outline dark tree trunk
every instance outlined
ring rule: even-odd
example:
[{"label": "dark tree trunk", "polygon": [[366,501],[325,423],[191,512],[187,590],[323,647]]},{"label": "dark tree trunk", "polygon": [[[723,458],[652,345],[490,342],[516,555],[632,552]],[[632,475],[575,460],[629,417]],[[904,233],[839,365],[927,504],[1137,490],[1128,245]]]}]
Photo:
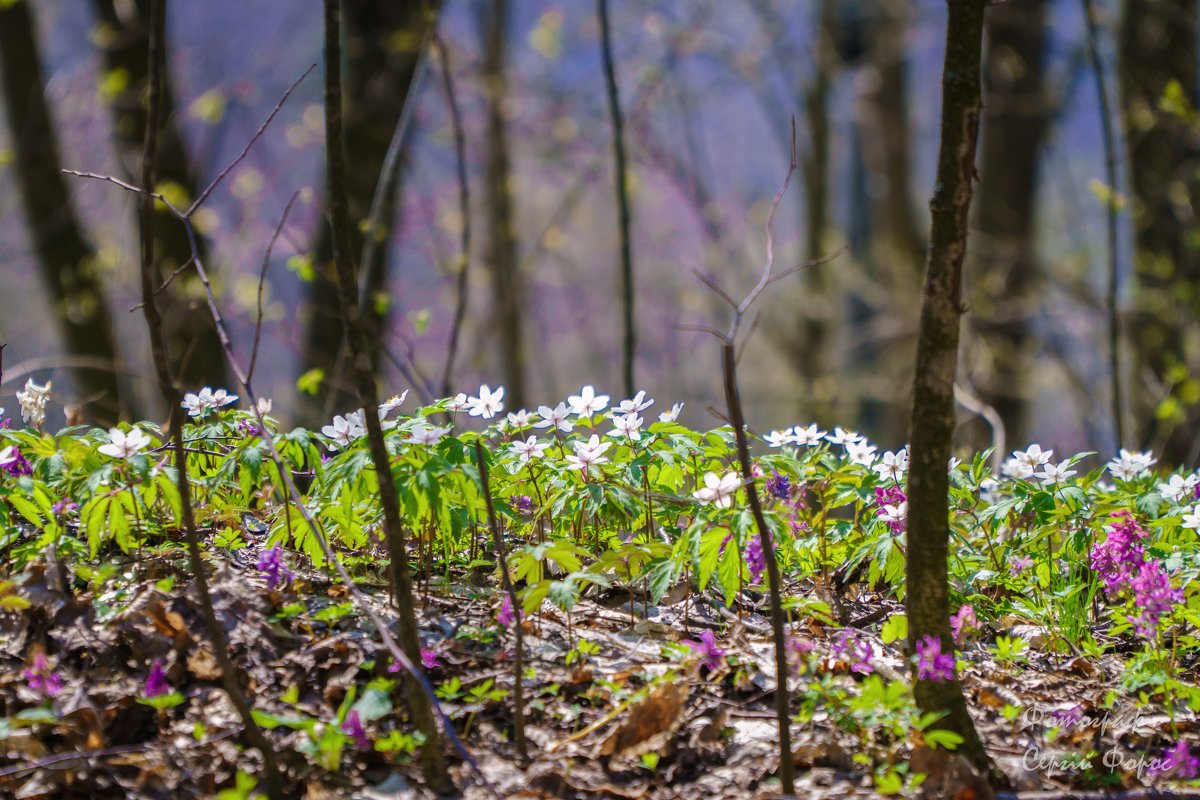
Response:
[{"label": "dark tree trunk", "polygon": [[[371,458],[378,482],[393,599],[397,611],[399,639],[405,654],[418,671],[421,660],[413,590],[407,555],[407,543],[382,426],[376,412],[378,397],[375,374],[370,363],[368,338],[352,244],[343,118],[343,102],[341,73],[340,0],[325,0],[325,116],[327,183],[326,197],[329,210],[332,249],[341,314],[350,355],[350,370],[359,406],[363,408]],[[414,674],[406,681],[409,712],[416,728],[426,737],[421,750],[424,777],[432,789],[442,793],[454,787],[447,773],[438,727],[432,706]]]},{"label": "dark tree trunk", "polygon": [[[365,0],[345,3],[346,146],[354,158],[347,164],[347,188],[351,223],[350,245],[356,255],[362,252],[377,186],[384,185],[374,244],[360,270],[363,317],[373,369],[379,370],[392,306],[388,290],[392,232],[402,192],[403,156],[388,177],[382,177],[389,146],[414,87],[423,46],[436,22],[441,1],[393,2],[386,0]],[[352,373],[340,318],[329,226],[321,224],[314,247],[315,278],[309,289],[309,319],[304,353],[305,369],[320,368],[327,378],[307,410],[310,425],[326,417],[329,411],[348,407],[354,397]]]},{"label": "dark tree trunk", "polygon": [[[919,284],[926,244],[918,226],[916,208],[912,198],[910,99],[907,72],[909,23],[912,11],[910,0],[876,0],[868,4],[871,13],[862,23],[863,58],[858,80],[857,134],[861,147],[863,224],[870,238],[862,248],[869,273],[884,287],[902,297],[913,297]],[[902,441],[909,420],[905,395],[893,398],[873,387],[862,402],[860,413],[864,426],[875,431],[882,441]],[[911,346],[908,341],[892,339],[882,348],[874,339],[848,354],[850,363],[867,365],[868,374],[863,380],[877,388],[883,375],[887,381],[908,381],[907,369],[901,376],[887,366],[895,361],[895,349]],[[867,330],[875,324],[879,310],[857,302],[851,307],[852,330]],[[901,308],[903,316],[915,317],[915,309]]]},{"label": "dark tree trunk", "polygon": [[1037,341],[1030,328],[1039,293],[1035,238],[1039,160],[1049,120],[1049,100],[1045,77],[1048,0],[1011,0],[988,11],[983,79],[984,103],[980,135],[980,186],[974,210],[970,304],[975,313],[971,327],[979,345],[973,351],[973,383],[981,398],[1000,414],[1009,442],[1022,447],[1028,440],[1029,379]]},{"label": "dark tree trunk", "polygon": [[1126,139],[1135,236],[1135,290],[1129,338],[1136,370],[1130,383],[1139,444],[1154,448],[1164,464],[1191,464],[1195,461],[1200,414],[1200,385],[1197,380],[1195,323],[1200,314],[1200,255],[1194,243],[1200,151],[1197,131],[1191,123],[1159,107],[1169,84],[1177,83],[1183,98],[1193,109],[1197,101],[1197,0],[1126,0],[1119,36],[1119,87],[1122,122]]},{"label": "dark tree trunk", "polygon": [[[803,224],[805,233],[805,259],[814,260],[824,254],[824,241],[829,215],[830,131],[829,111],[831,86],[838,64],[835,42],[834,0],[820,0],[813,52],[815,56],[814,73],[803,93],[809,142],[809,149],[803,168],[806,199]],[[801,307],[801,334],[797,353],[799,372],[804,385],[806,417],[825,425],[832,424],[835,381],[830,373],[832,338],[836,305],[831,296],[830,265],[820,264],[807,270],[805,299]]]},{"label": "dark tree trunk", "polygon": [[[109,90],[105,95],[114,114],[114,129],[126,175],[134,176],[140,172],[141,147],[145,136],[150,7],[149,0],[119,3],[114,0],[92,0],[100,24],[95,37],[101,52]],[[218,337],[203,301],[203,292],[194,273],[186,270],[162,293],[164,326],[172,361],[181,365],[179,377],[184,388],[228,385],[228,370]],[[164,76],[156,171],[158,186],[173,185],[190,200],[197,198],[198,190],[179,127],[179,118],[169,76]],[[156,210],[156,250],[160,272],[165,279],[191,258],[191,249],[182,225],[164,210]],[[202,241],[198,242],[203,263],[209,265]]]},{"label": "dark tree trunk", "polygon": [[506,402],[516,409],[526,405],[526,356],[522,332],[525,309],[519,265],[509,143],[504,107],[507,94],[506,53],[509,0],[495,0],[484,4],[483,24],[484,44],[481,69],[486,101],[485,204],[486,249],[485,260],[492,277],[494,296],[493,310],[504,380],[507,388]]},{"label": "dark tree trunk", "polygon": [[[985,0],[955,0],[949,7],[942,89],[941,129],[936,184],[931,200],[931,233],[918,339],[910,433],[911,461],[908,482],[906,594],[910,653],[925,634],[941,639],[942,652],[952,652],[955,644],[950,630],[947,568],[948,548],[948,467],[955,424],[953,388],[956,374],[961,310],[961,287],[981,103],[980,70]],[[946,714],[937,724],[965,737],[960,752],[982,767],[988,759],[967,710],[958,679],[941,682],[915,680],[914,695],[921,710]]]},{"label": "dark tree trunk", "polygon": [[25,216],[43,280],[51,296],[67,347],[72,354],[92,358],[96,363],[74,373],[75,388],[87,403],[87,418],[101,424],[114,423],[123,410],[116,369],[115,342],[106,298],[95,272],[95,251],[86,239],[62,174],[57,142],[46,99],[31,3],[0,4],[0,56],[6,112],[16,153],[14,165]]}]

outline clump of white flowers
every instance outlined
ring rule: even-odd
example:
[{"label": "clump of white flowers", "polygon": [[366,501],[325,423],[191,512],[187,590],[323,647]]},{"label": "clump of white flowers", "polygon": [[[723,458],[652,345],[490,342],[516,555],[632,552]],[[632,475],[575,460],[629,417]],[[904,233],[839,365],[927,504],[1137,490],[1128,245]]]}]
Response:
[{"label": "clump of white flowers", "polygon": [[109,429],[109,443],[102,445],[98,448],[99,452],[114,458],[130,459],[150,444],[151,438],[137,427],[125,432],[118,428]]},{"label": "clump of white flowers", "polygon": [[234,403],[238,400],[238,396],[229,394],[225,389],[218,389],[214,390],[210,387],[204,387],[197,393],[187,393],[181,403],[181,407],[185,409],[190,417],[197,419],[203,419],[212,411],[230,404]]},{"label": "clump of white flowers", "polygon": [[27,380],[23,391],[17,392],[17,399],[20,405],[23,421],[35,427],[39,427],[43,424],[45,417],[45,410],[51,394],[52,382],[48,381],[45,385],[38,386],[32,378]]}]

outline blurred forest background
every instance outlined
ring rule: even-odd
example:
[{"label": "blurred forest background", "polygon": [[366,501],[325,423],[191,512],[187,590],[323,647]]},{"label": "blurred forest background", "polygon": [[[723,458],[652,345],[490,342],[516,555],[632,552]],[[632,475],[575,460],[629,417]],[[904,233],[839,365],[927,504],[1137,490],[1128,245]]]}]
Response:
[{"label": "blurred forest background", "polygon": [[[351,210],[360,223],[363,292],[385,390],[427,397],[504,383],[508,408],[553,403],[586,382],[619,398],[625,390],[623,251],[601,17],[606,10],[625,149],[636,348],[634,383],[696,425],[722,424],[706,409],[721,397],[718,345],[679,324],[722,324],[728,310],[693,274],[702,269],[739,297],[756,280],[765,255],[764,218],[788,165],[791,117],[796,119],[801,167],[774,224],[779,268],[848,247],[838,258],[777,284],[741,363],[747,415],[757,429],[812,421],[855,427],[889,448],[904,443],[936,149],[945,0],[446,0],[442,3],[346,0],[345,54]],[[981,413],[1002,419],[1010,446],[1033,440],[1067,451],[1116,449],[1115,406],[1124,405],[1122,445],[1152,447],[1168,462],[1195,463],[1199,449],[1197,347],[1200,121],[1194,111],[1200,67],[1196,0],[1095,0],[1090,27],[1084,0],[1008,0],[988,9],[984,111],[966,281],[960,445],[987,446],[993,436]],[[110,184],[60,174],[61,168],[135,177],[144,128],[147,5],[141,0],[0,0],[0,61],[4,101],[0,140],[0,317],[6,397],[32,375],[92,420],[165,414],[156,397],[138,301],[136,197]],[[352,408],[323,213],[321,80],[310,75],[195,220],[204,255],[240,350],[253,340],[263,255],[290,203],[267,267],[258,385],[284,421],[312,425]],[[320,56],[321,8],[292,0],[171,3],[168,9],[169,112],[160,140],[160,191],[185,206],[235,157],[288,88]],[[175,347],[186,357],[185,388],[232,386],[193,271],[183,270],[167,287]],[[189,258],[182,227],[164,214],[158,228],[166,277]],[[461,290],[468,299],[457,357],[447,376],[447,353]],[[1121,404],[1113,403],[1113,306],[1120,322]],[[1115,288],[1108,214],[1116,211]],[[470,200],[463,214],[460,154]]]}]

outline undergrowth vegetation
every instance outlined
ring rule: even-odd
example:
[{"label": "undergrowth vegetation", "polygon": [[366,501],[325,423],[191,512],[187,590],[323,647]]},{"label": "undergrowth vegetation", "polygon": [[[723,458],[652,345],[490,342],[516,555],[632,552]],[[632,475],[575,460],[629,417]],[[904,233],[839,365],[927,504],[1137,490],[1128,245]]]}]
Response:
[{"label": "undergrowth vegetation", "polygon": [[[771,667],[731,655],[721,627],[762,617],[765,561],[774,555],[785,581],[796,723],[827,720],[855,741],[854,767],[872,773],[876,791],[907,793],[924,778],[903,757],[914,746],[954,749],[956,734],[931,728],[912,703],[906,668],[926,681],[964,675],[984,666],[1011,671],[1032,657],[1101,659],[1116,652],[1124,659],[1119,686],[1108,692],[1105,709],[1154,708],[1174,719],[1200,713],[1200,688],[1195,684],[1200,630],[1200,481],[1195,474],[1160,475],[1150,454],[1124,452],[1105,465],[1086,453],[1063,458],[1034,444],[1001,462],[989,452],[950,462],[952,624],[959,650],[946,654],[931,636],[904,659],[887,658],[884,647],[901,653],[908,626],[894,601],[904,598],[907,451],[881,452],[853,431],[800,426],[763,435],[755,444],[754,468],[776,552],[764,553],[741,483],[732,429],[694,430],[677,421],[681,406],[662,409],[643,393],[615,404],[589,386],[555,406],[504,414],[502,388],[412,407],[402,394],[378,407],[409,538],[410,564],[422,597],[451,596],[465,585],[491,601],[493,621],[455,634],[491,642],[519,620],[536,629],[547,610],[570,617],[584,597],[612,596],[634,621],[666,602],[682,603],[681,630],[699,621],[702,634],[662,646],[669,664],[637,689],[596,686],[598,707],[628,708],[688,673],[696,680],[748,680]],[[270,436],[304,492],[304,502],[356,576],[367,584],[383,573],[379,485],[367,448],[362,410],[335,418],[320,431],[266,429],[225,391],[202,390],[183,401],[191,420],[184,430],[197,521],[214,553],[252,552],[246,571],[258,574],[279,619],[331,625],[357,612],[349,602],[310,607],[289,585],[326,567],[323,551],[280,489],[284,483],[262,440]],[[26,425],[0,428],[0,537],[9,574],[0,603],[5,615],[26,613],[21,577],[50,557],[67,563],[109,617],[133,597],[119,591],[154,559],[179,550],[179,498],[165,434],[153,422],[102,430],[75,426],[52,432],[43,419],[50,388],[29,384],[19,398]],[[331,720],[258,710],[263,727],[299,731],[298,747],[317,767],[337,771],[345,749],[357,746],[392,755],[410,753],[420,738],[392,718],[391,679],[377,677],[347,691]],[[0,721],[2,731],[55,723],[58,674],[54,657],[39,650],[26,662],[26,686],[44,701]],[[445,674],[435,685],[465,735],[481,708],[504,701],[508,691],[493,677],[470,685]],[[521,608],[515,609],[500,586],[474,447],[481,441]],[[1186,745],[1170,736],[1158,743],[1153,774],[1194,780],[1198,764]],[[157,662],[148,665],[143,701],[164,713],[182,702]],[[566,666],[581,667],[598,651],[582,630],[571,630]],[[537,676],[537,664],[527,669],[535,717],[559,687]],[[1014,721],[1024,709],[1017,700],[992,705],[1000,716]],[[868,597],[885,610],[871,619],[855,617]],[[421,659],[437,677],[439,650],[431,645]],[[641,752],[641,768],[654,772],[659,756]],[[703,606],[721,611],[714,626],[704,619]],[[1069,728],[1058,718],[1046,722],[1042,732]],[[1098,768],[1099,749],[1079,756]]]}]

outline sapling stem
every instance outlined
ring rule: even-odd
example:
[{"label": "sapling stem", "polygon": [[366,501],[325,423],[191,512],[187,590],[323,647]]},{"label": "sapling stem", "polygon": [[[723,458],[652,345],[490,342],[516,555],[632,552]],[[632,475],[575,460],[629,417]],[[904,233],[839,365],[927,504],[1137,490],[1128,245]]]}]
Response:
[{"label": "sapling stem", "polygon": [[507,565],[506,549],[495,513],[490,487],[488,468],[481,443],[475,440],[475,455],[495,550],[502,579],[502,585],[512,607],[514,616],[515,645],[514,672],[514,717],[515,735],[518,752],[522,759],[528,759],[524,728],[523,673],[523,647],[522,610]]}]

